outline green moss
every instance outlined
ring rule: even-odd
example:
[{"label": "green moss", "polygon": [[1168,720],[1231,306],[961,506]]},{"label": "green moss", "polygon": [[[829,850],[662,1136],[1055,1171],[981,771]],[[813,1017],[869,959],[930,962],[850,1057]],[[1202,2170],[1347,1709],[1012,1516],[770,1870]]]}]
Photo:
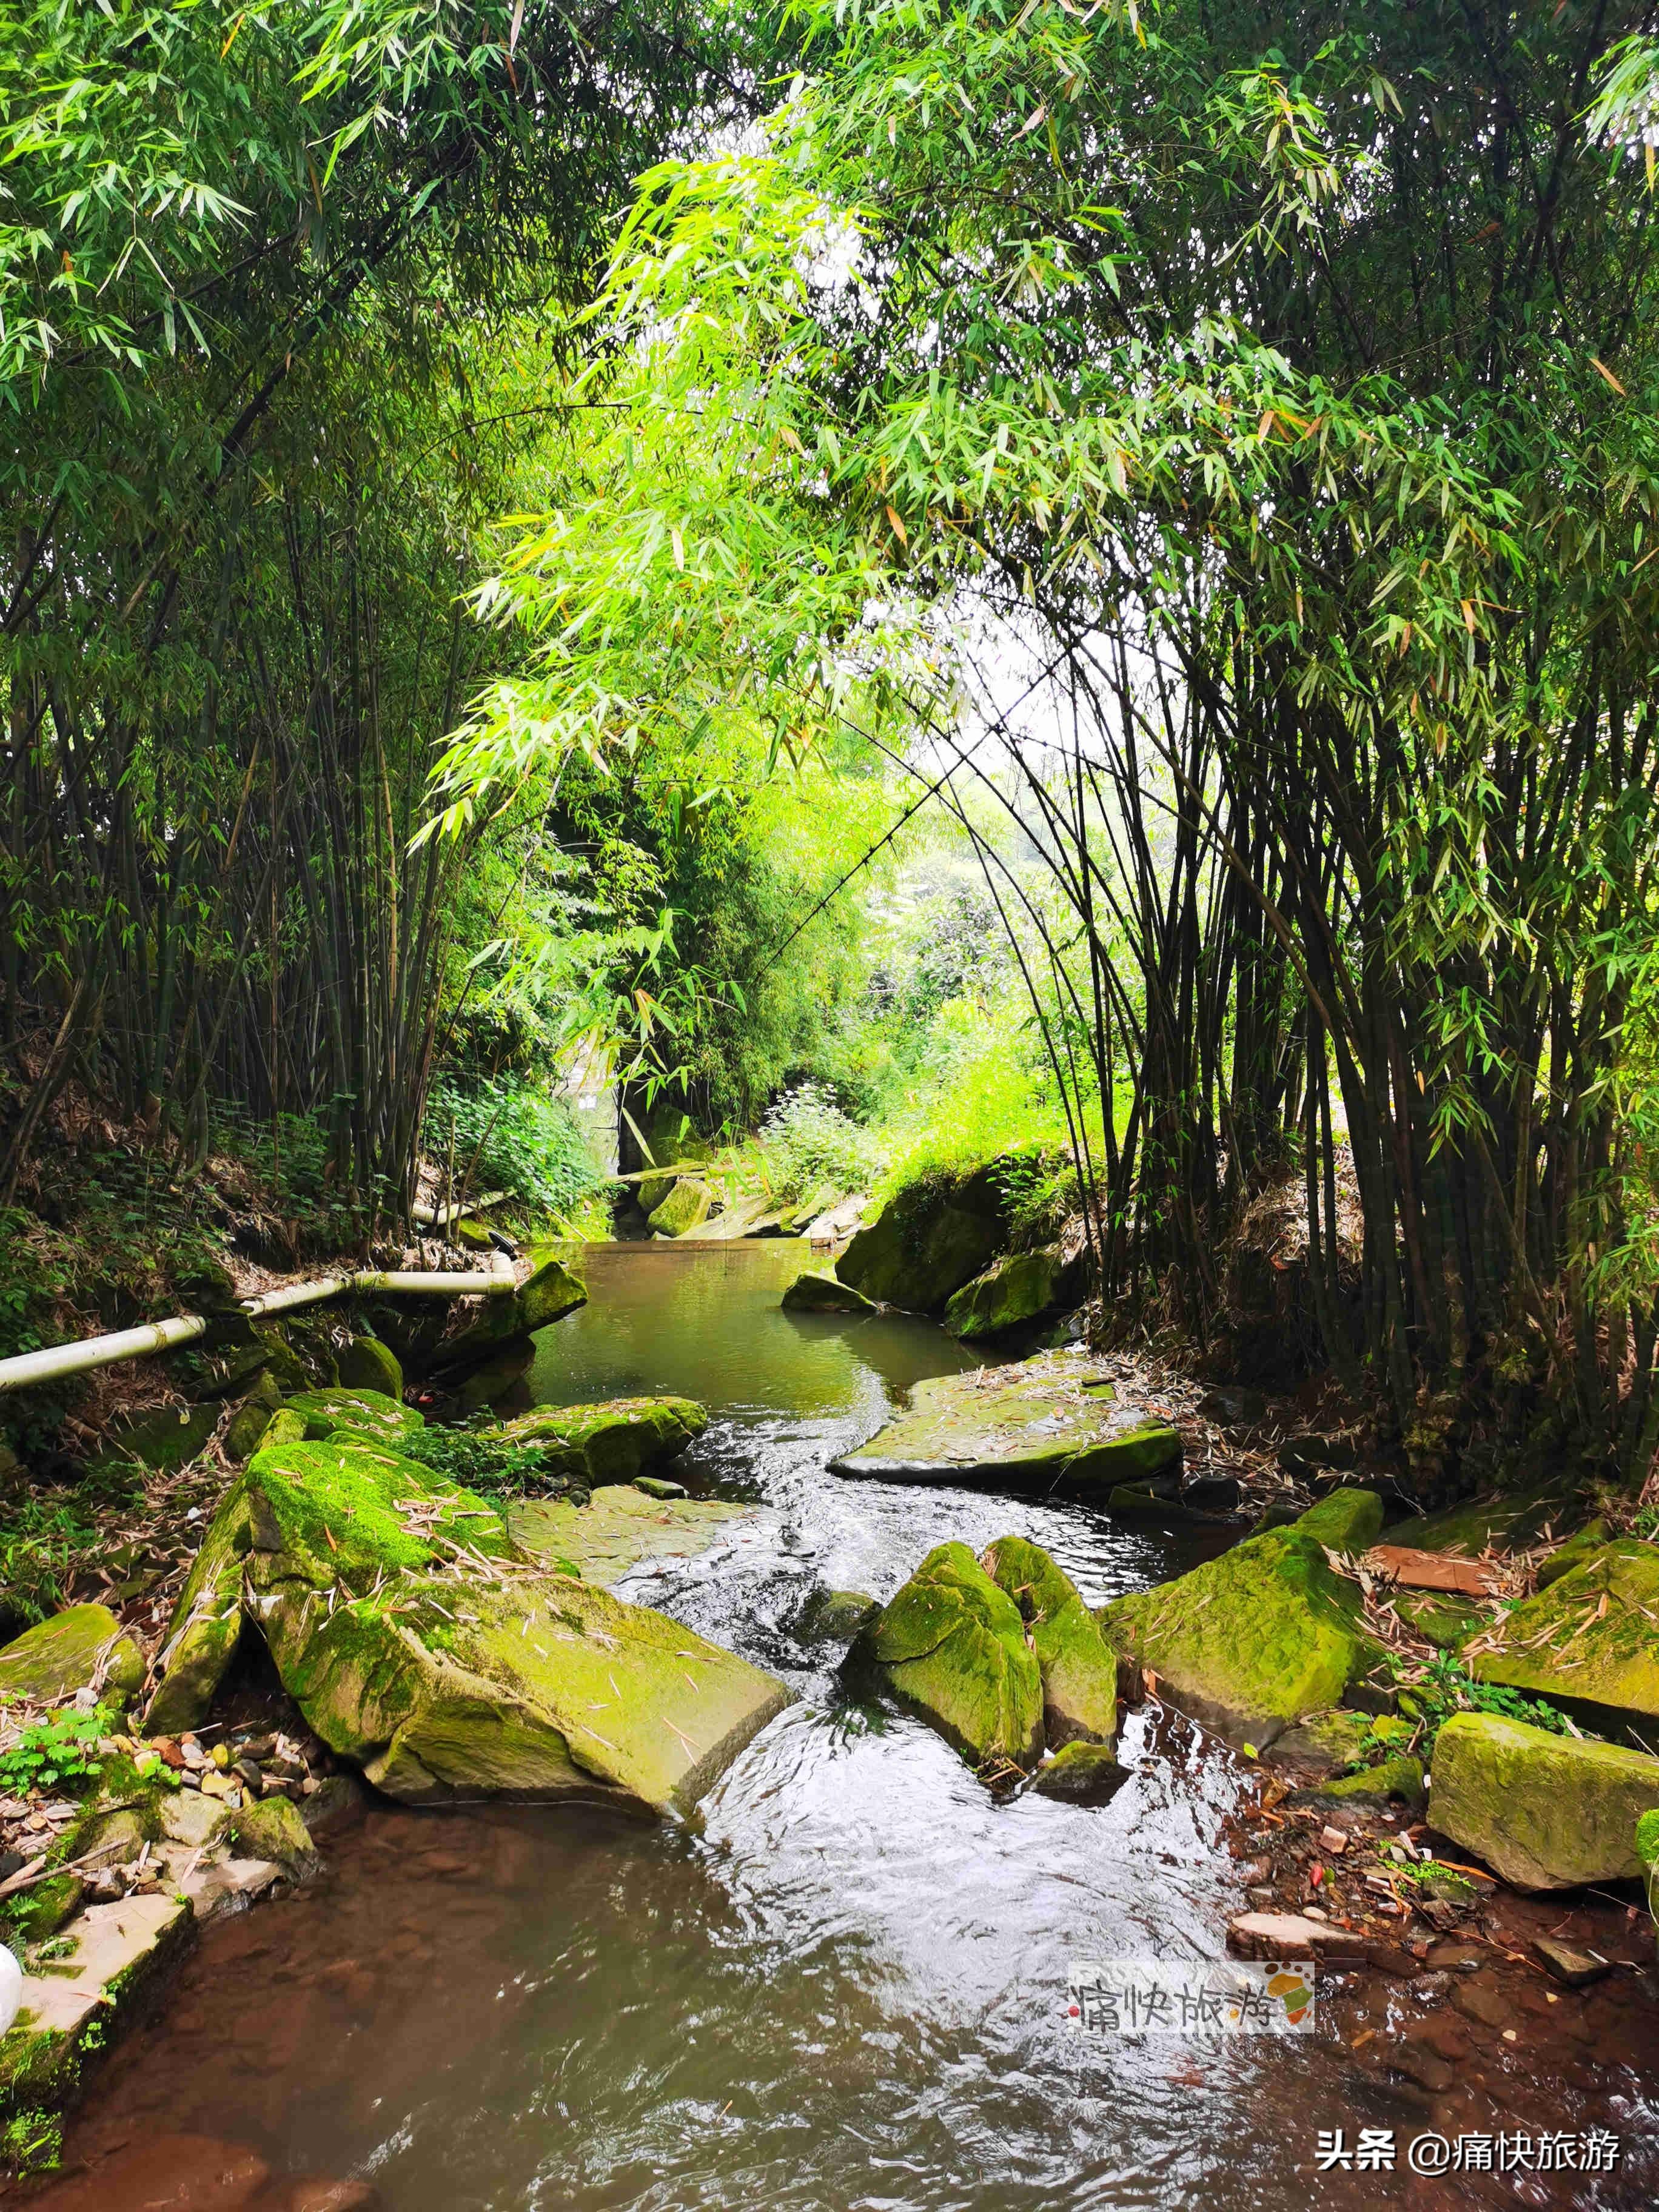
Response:
[{"label": "green moss", "polygon": [[673,1457],[707,1427],[707,1412],[693,1401],[672,1396],[619,1400],[566,1407],[538,1407],[483,1434],[514,1446],[537,1446],[556,1455],[573,1455],[589,1481],[595,1485],[629,1481],[654,1462]]},{"label": "green moss", "polygon": [[1455,1651],[1475,1632],[1489,1625],[1491,1615],[1476,1602],[1449,1593],[1400,1591],[1392,1595],[1393,1608],[1430,1643],[1443,1650]]},{"label": "green moss", "polygon": [[1659,1547],[1627,1537],[1605,1544],[1504,1618],[1496,1647],[1471,1658],[1470,1671],[1483,1682],[1586,1701],[1653,1718],[1659,1717]]},{"label": "green moss", "polygon": [[50,1876],[7,1902],[14,1929],[23,1941],[32,1943],[42,1942],[55,1934],[78,1908],[85,1894],[85,1885],[77,1875],[67,1872]]},{"label": "green moss", "polygon": [[134,1694],[143,1680],[145,1668],[142,1654],[112,1612],[101,1603],[72,1607],[28,1630],[0,1650],[0,1702],[18,1698],[51,1705],[97,1682],[106,1695],[123,1703]]},{"label": "green moss", "polygon": [[1425,1794],[1423,1764],[1413,1756],[1396,1755],[1371,1766],[1320,1784],[1319,1795],[1340,1801],[1384,1801],[1400,1798],[1414,1806],[1421,1806]]},{"label": "green moss", "polygon": [[1066,1265],[1058,1246],[1007,1256],[951,1295],[945,1307],[945,1326],[951,1334],[964,1340],[978,1341],[1027,1324],[1061,1308],[1080,1288],[1080,1269]]},{"label": "green moss", "polygon": [[1336,1488],[1301,1516],[1293,1526],[1330,1550],[1345,1554],[1356,1554],[1368,1549],[1381,1535],[1383,1511],[1382,1498],[1376,1493],[1362,1488]]},{"label": "green moss", "polygon": [[953,1202],[956,1194],[949,1186],[933,1185],[908,1189],[884,1206],[874,1222],[857,1233],[836,1263],[836,1275],[869,1298],[917,1312],[943,1309],[951,1297],[984,1269],[1002,1244],[1005,1237],[996,1212],[979,1212]]},{"label": "green moss", "polygon": [[[311,1579],[327,1588],[338,1576],[355,1589],[367,1589],[382,1571],[422,1569],[460,1542],[489,1556],[510,1556],[513,1549],[502,1521],[484,1500],[368,1437],[343,1433],[321,1442],[277,1445],[261,1451],[249,1466],[253,1550],[281,1548],[305,1562]],[[403,1507],[437,1507],[420,1516],[420,1527]],[[263,1526],[266,1514],[274,1518],[274,1528]]]},{"label": "green moss", "polygon": [[1596,1518],[1556,1548],[1539,1565],[1536,1576],[1537,1589],[1543,1589],[1580,1565],[1609,1540],[1611,1533],[1606,1522]]},{"label": "green moss", "polygon": [[1031,1765],[1042,1749],[1043,1691],[1037,1660],[1028,1647],[1019,1609],[960,1542],[936,1547],[865,1634],[865,1646],[899,1695],[920,1707],[942,1734],[977,1761]]},{"label": "green moss", "polygon": [[1642,1869],[1634,1841],[1637,1821],[1659,1798],[1659,1760],[1613,1744],[1554,1735],[1495,1715],[1455,1714],[1439,1729],[1433,1758],[1431,1801],[1434,1826],[1466,1850],[1480,1855],[1502,1878],[1522,1888],[1553,1889],[1637,1876]]},{"label": "green moss", "polygon": [[1027,1628],[1042,1678],[1045,1738],[1051,1751],[1077,1740],[1107,1745],[1115,1741],[1117,1723],[1116,1659],[1074,1585],[1043,1549],[1018,1536],[999,1539],[983,1553],[981,1564],[996,1584],[1013,1600]]},{"label": "green moss", "polygon": [[676,1238],[701,1225],[708,1218],[714,1197],[708,1185],[698,1178],[683,1177],[675,1181],[664,1198],[648,1216],[648,1224],[655,1235]]},{"label": "green moss", "polygon": [[1563,1509],[1560,1492],[1552,1486],[1479,1501],[1399,1526],[1392,1533],[1395,1540],[1407,1547],[1474,1558],[1489,1549],[1501,1551],[1523,1548],[1535,1540],[1546,1525],[1560,1517]]},{"label": "green moss", "polygon": [[402,1367],[392,1350],[372,1334],[354,1337],[337,1357],[339,1381],[347,1390],[368,1390],[399,1405],[404,1386]]},{"label": "green moss", "polygon": [[288,1400],[283,1409],[303,1416],[307,1439],[320,1440],[343,1428],[392,1444],[426,1425],[421,1413],[372,1389],[319,1390],[301,1393]]},{"label": "green moss", "polygon": [[198,1726],[206,1718],[213,1698],[235,1651],[241,1629],[243,1564],[252,1543],[249,1485],[245,1479],[234,1485],[220,1504],[178,1599],[158,1658],[161,1678],[146,1711],[146,1726],[152,1733],[170,1734]]},{"label": "green moss", "polygon": [[1344,1690],[1373,1656],[1374,1648],[1360,1630],[1358,1588],[1332,1571],[1321,1545],[1297,1527],[1255,1535],[1170,1583],[1116,1600],[1099,1615],[1108,1639],[1119,1652],[1154,1670],[1177,1702],[1197,1717],[1260,1746],[1302,1716],[1339,1705]]}]

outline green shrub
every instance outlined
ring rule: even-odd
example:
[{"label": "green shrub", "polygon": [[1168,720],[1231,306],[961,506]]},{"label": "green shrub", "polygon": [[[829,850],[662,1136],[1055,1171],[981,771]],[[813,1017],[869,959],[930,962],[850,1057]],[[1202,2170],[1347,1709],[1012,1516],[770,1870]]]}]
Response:
[{"label": "green shrub", "polygon": [[843,1194],[866,1190],[879,1165],[879,1152],[872,1134],[843,1112],[829,1087],[805,1082],[792,1089],[769,1109],[758,1133],[771,1189],[777,1197],[802,1200],[828,1184]]},{"label": "green shrub", "polygon": [[447,1427],[434,1425],[399,1443],[398,1450],[459,1485],[486,1498],[531,1495],[564,1497],[577,1504],[586,1504],[589,1494],[587,1485],[550,1469],[545,1448],[507,1443],[471,1427]]},{"label": "green shrub", "polygon": [[88,1711],[67,1708],[25,1727],[10,1747],[0,1754],[0,1784],[10,1793],[23,1795],[34,1789],[73,1792],[97,1780],[104,1763],[100,1747],[114,1726],[112,1716],[101,1706]]},{"label": "green shrub", "polygon": [[453,1163],[456,1175],[469,1174],[469,1188],[475,1194],[498,1189],[551,1215],[566,1217],[605,1188],[605,1179],[590,1156],[571,1110],[526,1079],[508,1075],[465,1083],[442,1078],[432,1086],[423,1137],[429,1155]]}]

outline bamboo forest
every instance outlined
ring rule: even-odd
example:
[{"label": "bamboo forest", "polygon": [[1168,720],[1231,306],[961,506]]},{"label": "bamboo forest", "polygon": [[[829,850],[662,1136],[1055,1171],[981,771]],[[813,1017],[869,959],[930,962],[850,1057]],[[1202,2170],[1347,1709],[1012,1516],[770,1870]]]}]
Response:
[{"label": "bamboo forest", "polygon": [[1650,2207],[1659,2165],[1659,9],[1605,0],[8,0],[0,40],[0,2204],[83,2212],[1146,2212]]}]

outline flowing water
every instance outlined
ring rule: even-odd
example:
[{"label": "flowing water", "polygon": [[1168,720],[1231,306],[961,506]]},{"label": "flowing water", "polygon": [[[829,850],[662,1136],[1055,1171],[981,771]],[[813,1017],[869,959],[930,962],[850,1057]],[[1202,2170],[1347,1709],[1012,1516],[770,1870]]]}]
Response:
[{"label": "flowing water", "polygon": [[[592,1304],[541,1338],[532,1395],[550,1403],[674,1390],[708,1405],[711,1427],[684,1464],[696,1486],[757,1505],[711,1552],[638,1570],[623,1587],[787,1677],[799,1699],[749,1748],[705,1805],[702,1829],[623,1824],[586,1812],[376,1810],[335,1844],[324,1882],[207,1932],[158,2021],[116,2052],[67,2148],[94,2170],[60,2199],[107,2212],[249,2200],[189,2193],[190,2136],[243,2145],[275,2173],[361,2178],[391,2212],[1057,2212],[1066,2207],[1276,2208],[1299,2203],[1650,2203],[1619,2184],[1425,2184],[1401,2172],[1310,2177],[1316,2129],[1441,2125],[1427,2099],[1358,2067],[1339,2006],[1314,2039],[1255,2037],[1207,2045],[1085,2036],[1067,2017],[1066,1966],[1077,1956],[1214,1959],[1240,1889],[1218,1834],[1249,1771],[1178,1720],[1130,1717],[1122,1749],[1133,1778],[1103,1809],[992,1798],[939,1738],[909,1716],[853,1698],[793,1626],[815,1586],[890,1594],[933,1543],[1023,1530],[1052,1550],[1092,1602],[1179,1571],[1194,1554],[1073,1507],[836,1480],[824,1462],[872,1431],[917,1379],[967,1364],[969,1356],[929,1324],[902,1318],[791,1318],[776,1307],[799,1247],[599,1248],[586,1258]],[[1536,2065],[1499,2047],[1472,2109],[1492,2129],[1538,2124]],[[1578,2104],[1603,2124],[1652,2124],[1635,2077],[1586,2053]],[[155,2191],[155,2160],[182,2179],[174,2195]]]}]

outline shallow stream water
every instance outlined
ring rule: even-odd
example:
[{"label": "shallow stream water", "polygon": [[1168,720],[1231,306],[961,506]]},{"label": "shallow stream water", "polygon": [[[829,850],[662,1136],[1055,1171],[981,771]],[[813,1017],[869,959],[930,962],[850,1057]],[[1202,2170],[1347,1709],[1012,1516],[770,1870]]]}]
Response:
[{"label": "shallow stream water", "polygon": [[[740,1758],[691,1827],[623,1825],[586,1812],[377,1810],[330,1846],[331,1873],[316,1887],[207,1931],[164,2010],[113,2056],[67,2147],[92,2172],[52,2195],[106,2212],[249,2199],[155,2191],[153,2150],[193,2136],[244,2146],[276,2176],[315,2173],[368,2181],[388,2212],[1060,2212],[1060,2208],[1279,2208],[1297,2203],[1646,2203],[1619,2183],[1425,2183],[1401,2172],[1312,2175],[1316,2130],[1431,2125],[1429,2100],[1385,2087],[1352,2061],[1352,2018],[1309,2039],[1254,2037],[1214,2047],[1085,2036],[1068,2017],[1066,1967],[1075,1957],[1217,1958],[1240,1887],[1218,1830],[1251,1782],[1247,1767],[1175,1718],[1129,1717],[1122,1748],[1133,1776],[1104,1809],[994,1799],[934,1734],[908,1715],[854,1698],[793,1626],[815,1585],[890,1594],[934,1542],[1024,1531],[1053,1551],[1092,1603],[1181,1570],[1193,1553],[1070,1506],[836,1480],[824,1463],[871,1432],[917,1379],[968,1364],[959,1346],[921,1321],[787,1317],[776,1304],[800,1249],[768,1244],[606,1248],[585,1255],[592,1304],[542,1336],[532,1389],[549,1403],[665,1390],[701,1399],[712,1423],[684,1466],[696,1487],[757,1504],[713,1551],[636,1571],[623,1588],[785,1675],[799,1698]],[[1538,2099],[1522,2053],[1482,2091],[1490,2126],[1521,2127]],[[1649,2124],[1640,2085],[1623,2069],[1594,2111]]]}]

